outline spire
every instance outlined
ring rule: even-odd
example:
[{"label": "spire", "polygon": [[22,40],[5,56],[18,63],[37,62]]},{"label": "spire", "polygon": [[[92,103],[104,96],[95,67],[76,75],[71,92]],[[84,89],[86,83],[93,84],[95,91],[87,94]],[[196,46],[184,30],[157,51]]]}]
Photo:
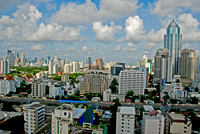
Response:
[{"label": "spire", "polygon": [[168,27],[179,27],[178,24],[174,21],[174,17],[171,23],[170,23]]}]

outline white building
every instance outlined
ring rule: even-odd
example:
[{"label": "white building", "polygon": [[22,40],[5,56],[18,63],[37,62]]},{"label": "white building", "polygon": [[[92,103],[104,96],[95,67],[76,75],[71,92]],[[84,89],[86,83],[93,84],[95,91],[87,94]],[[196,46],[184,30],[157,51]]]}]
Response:
[{"label": "white building", "polygon": [[111,89],[107,89],[109,90],[104,90],[103,95],[103,101],[106,102],[110,102]]},{"label": "white building", "polygon": [[117,108],[119,109],[118,110],[116,116],[117,120],[116,118],[116,134],[134,134],[135,122],[135,107],[129,107],[121,106]]},{"label": "white building", "polygon": [[14,84],[16,84],[13,78],[8,75],[6,77],[5,76],[3,80],[0,80],[0,94],[7,95],[5,94],[9,94],[9,92],[16,92],[16,85]]},{"label": "white building", "polygon": [[53,67],[53,74],[58,74],[58,64],[54,64]]},{"label": "white building", "polygon": [[72,64],[72,68],[73,68],[72,72],[74,73],[78,73],[80,70],[80,66],[78,62],[73,61]]},{"label": "white building", "polygon": [[9,59],[8,61],[5,57],[4,59],[1,59],[0,62],[0,73],[5,74],[10,73],[10,66]]},{"label": "white building", "polygon": [[75,108],[75,106],[73,105],[68,104],[64,104],[61,106],[57,107],[53,113],[52,114],[52,124],[51,131],[52,129],[52,134],[68,134],[70,130],[71,127],[69,126],[74,125],[75,119],[79,119],[86,111],[86,109]]},{"label": "white building", "polygon": [[24,129],[26,134],[32,134],[39,128],[44,124],[45,120],[44,111],[45,113],[45,105],[42,105],[37,102],[33,102],[35,103],[25,105],[23,106],[24,108],[23,113],[24,111],[24,121],[25,119]]},{"label": "white building", "polygon": [[164,121],[165,119],[163,115],[161,115],[161,112],[156,110],[153,110],[149,112],[144,112],[143,115],[142,131],[142,134],[164,134]]},{"label": "white building", "polygon": [[112,102],[116,99],[118,98],[120,102],[125,102],[125,95],[123,94],[111,94],[110,97],[110,101]]},{"label": "white building", "polygon": [[137,94],[143,95],[144,93],[144,73],[142,71],[138,70],[123,70],[120,72],[119,79],[119,92],[117,93],[122,94],[126,94],[127,91],[131,90],[135,93],[133,94],[139,95]]},{"label": "white building", "polygon": [[49,65],[48,72],[50,75],[53,74],[53,64],[54,64],[53,60],[49,60]]},{"label": "white building", "polygon": [[41,97],[45,96],[46,92],[46,86],[44,82],[40,81],[35,81],[35,82],[31,84],[31,96],[34,97]]},{"label": "white building", "polygon": [[72,71],[72,65],[70,64],[65,64],[64,67],[64,73],[71,73]]},{"label": "white building", "polygon": [[62,86],[58,86],[58,87],[55,85],[50,85],[49,88],[49,97],[53,97],[54,99],[58,94],[60,97],[64,95],[64,89],[63,91]]}]

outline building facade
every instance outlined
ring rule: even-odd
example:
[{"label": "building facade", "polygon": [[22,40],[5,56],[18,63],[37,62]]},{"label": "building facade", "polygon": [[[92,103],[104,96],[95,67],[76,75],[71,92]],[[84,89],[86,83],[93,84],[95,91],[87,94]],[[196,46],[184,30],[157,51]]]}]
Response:
[{"label": "building facade", "polygon": [[116,134],[134,134],[135,122],[135,107],[129,107],[122,106],[118,107],[118,109],[116,115]]},{"label": "building facade", "polygon": [[121,94],[125,94],[130,90],[131,90],[135,93],[133,94],[140,95],[138,94],[143,95],[144,93],[144,73],[140,70],[124,70],[120,72],[119,79],[119,89],[118,93]]},{"label": "building facade", "polygon": [[31,96],[34,97],[40,97],[38,98],[45,96],[46,92],[46,86],[44,82],[41,81],[37,81],[31,84]]},{"label": "building facade", "polygon": [[103,64],[104,66],[103,61],[103,59],[101,58],[97,58],[96,60],[96,64],[98,68],[98,70],[103,70]]}]

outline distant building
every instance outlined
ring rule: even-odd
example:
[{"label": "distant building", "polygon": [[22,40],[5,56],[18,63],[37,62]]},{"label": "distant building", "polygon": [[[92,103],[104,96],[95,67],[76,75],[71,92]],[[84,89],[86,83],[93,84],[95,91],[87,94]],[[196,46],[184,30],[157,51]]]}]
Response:
[{"label": "distant building", "polygon": [[42,105],[38,103],[35,102],[33,103],[22,106],[24,107],[23,114],[24,112],[24,121],[25,119],[24,129],[26,134],[34,134],[34,132],[44,124],[45,120],[45,114],[44,116],[45,109],[45,105]]},{"label": "distant building", "polygon": [[48,72],[50,75],[53,74],[53,64],[54,64],[53,60],[49,60],[49,63]]},{"label": "distant building", "polygon": [[117,62],[116,65],[120,65],[124,67],[122,68],[125,69],[125,63]]},{"label": "distant building", "polygon": [[38,98],[45,96],[46,92],[46,86],[44,82],[38,80],[38,81],[33,82],[31,85],[31,96],[34,97],[40,97]]},{"label": "distant building", "polygon": [[69,75],[68,74],[65,74],[61,75],[61,81],[66,82],[64,81],[69,81]]},{"label": "distant building", "polygon": [[25,54],[23,52],[21,55],[21,60],[20,60],[22,68],[23,66],[24,68],[26,60],[25,59]]},{"label": "distant building", "polygon": [[125,94],[130,90],[131,90],[135,93],[133,94],[140,95],[138,94],[143,95],[144,93],[144,73],[142,71],[138,70],[124,70],[120,72],[119,79],[119,92],[117,93],[121,94]]},{"label": "distant building", "polygon": [[192,87],[196,88],[196,86],[199,90],[200,88],[200,72],[197,72],[194,77],[194,80],[192,84]]},{"label": "distant building", "polygon": [[190,49],[184,49],[184,51],[183,49],[181,53],[180,64],[180,74],[182,77],[186,77],[190,79],[194,80],[194,76],[197,71],[198,73],[198,57],[196,55],[195,51]]},{"label": "distant building", "polygon": [[132,134],[134,133],[135,123],[135,107],[131,107],[119,106],[116,114],[116,134]]},{"label": "distant building", "polygon": [[96,61],[96,65],[98,66],[98,70],[103,70],[103,64],[104,66],[103,61],[103,59],[101,58],[97,58]]},{"label": "distant building", "polygon": [[109,88],[108,85],[109,87],[108,82],[108,72],[104,71],[94,70],[91,70],[87,71],[87,72],[85,76],[84,83],[84,90],[86,90],[93,93],[101,93],[105,90]]},{"label": "distant building", "polygon": [[111,67],[111,74],[114,75],[119,75],[121,70],[123,70],[124,69],[122,65],[114,65],[112,66]]},{"label": "distant building", "polygon": [[192,133],[191,128],[192,130],[192,125],[191,121],[188,120],[190,119],[186,119],[185,116],[181,115],[183,114],[170,113],[166,113],[165,122],[165,133],[168,134],[190,134]]},{"label": "distant building", "polygon": [[4,59],[1,59],[0,62],[0,73],[5,74],[11,73],[10,72],[10,66],[9,59],[8,61],[5,57]]}]

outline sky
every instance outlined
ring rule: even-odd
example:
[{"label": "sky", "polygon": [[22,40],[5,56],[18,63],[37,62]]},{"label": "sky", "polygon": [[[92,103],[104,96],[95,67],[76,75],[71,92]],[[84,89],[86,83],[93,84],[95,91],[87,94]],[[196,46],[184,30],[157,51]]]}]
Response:
[{"label": "sky", "polygon": [[6,50],[10,49],[14,52],[25,53],[25,56],[32,58],[37,57],[38,59],[45,58],[49,55],[52,57],[57,56],[60,58],[65,59],[79,61],[85,61],[86,57],[91,56],[93,62],[99,57],[103,58],[104,62],[108,62],[112,61],[117,62],[124,62],[129,65],[136,65],[138,59],[140,61],[144,54],[148,57],[153,58],[156,50],[163,47],[164,34],[166,34],[166,29],[173,18],[180,27],[182,36],[183,36],[182,48],[194,49],[199,57],[200,55],[200,0],[0,0],[0,57],[6,56]]}]

